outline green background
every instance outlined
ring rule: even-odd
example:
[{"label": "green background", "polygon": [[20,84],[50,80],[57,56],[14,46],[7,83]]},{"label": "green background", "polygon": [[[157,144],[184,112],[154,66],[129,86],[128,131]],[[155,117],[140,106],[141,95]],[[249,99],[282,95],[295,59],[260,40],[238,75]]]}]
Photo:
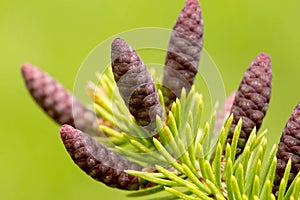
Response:
[{"label": "green background", "polygon": [[[108,1],[94,0],[77,1],[65,0],[39,1],[35,0],[0,0],[0,60],[1,68],[0,79],[1,113],[0,126],[1,130],[0,155],[0,199],[6,200],[47,199],[77,200],[90,199],[125,199],[125,193],[117,190],[108,188],[88,177],[77,167],[72,162],[60,140],[59,133],[59,127],[50,120],[36,105],[32,100],[26,90],[20,72],[20,67],[23,62],[27,61],[39,66],[65,85],[68,89],[72,90],[79,67],[88,54],[95,46],[111,36],[130,29],[145,27],[156,27],[171,28],[185,0],[112,0]],[[246,68],[254,57],[261,51],[268,53],[272,56],[273,64],[273,87],[270,108],[264,121],[263,128],[269,128],[268,136],[270,144],[277,143],[282,129],[292,110],[300,98],[299,86],[300,64],[300,28],[299,24],[300,14],[299,10],[300,1],[296,0],[279,1],[269,0],[201,0],[205,25],[205,47],[219,68],[223,78],[227,94],[236,89]]]}]

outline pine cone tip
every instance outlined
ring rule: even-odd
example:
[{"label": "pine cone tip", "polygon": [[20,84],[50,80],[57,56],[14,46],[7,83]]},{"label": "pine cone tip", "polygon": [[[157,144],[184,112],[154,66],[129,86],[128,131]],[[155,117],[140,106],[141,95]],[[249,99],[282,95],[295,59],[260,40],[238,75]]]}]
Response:
[{"label": "pine cone tip", "polygon": [[197,0],[187,0],[186,2],[186,6],[189,5],[198,5],[199,7],[199,1]]},{"label": "pine cone tip", "polygon": [[121,38],[115,38],[112,43],[111,46],[112,61],[115,61],[116,57],[117,59],[119,55],[124,53],[127,52],[132,52],[134,51],[132,47],[131,46],[127,44],[125,40]]},{"label": "pine cone tip", "polygon": [[268,54],[264,53],[260,53],[252,63],[252,65],[258,65],[268,67],[266,66],[271,66],[271,58]]},{"label": "pine cone tip", "polygon": [[22,75],[25,76],[29,71],[32,66],[30,66],[32,65],[28,63],[24,63],[23,65],[22,63],[21,69]]},{"label": "pine cone tip", "polygon": [[65,138],[69,137],[75,133],[73,132],[77,132],[76,129],[69,125],[65,124],[60,128],[60,131],[61,137]]},{"label": "pine cone tip", "polygon": [[37,74],[32,71],[39,71],[39,69],[31,64],[29,63],[25,63],[21,65],[21,72],[24,79],[27,80],[34,78]]}]

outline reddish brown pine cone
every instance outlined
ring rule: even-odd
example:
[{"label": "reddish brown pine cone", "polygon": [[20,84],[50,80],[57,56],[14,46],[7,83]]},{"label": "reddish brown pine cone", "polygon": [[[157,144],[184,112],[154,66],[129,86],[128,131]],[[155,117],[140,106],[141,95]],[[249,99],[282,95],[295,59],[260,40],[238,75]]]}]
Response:
[{"label": "reddish brown pine cone", "polygon": [[242,118],[242,127],[238,143],[237,152],[237,156],[242,152],[248,138],[250,134],[254,127],[258,130],[262,123],[264,117],[268,108],[270,97],[272,83],[272,79],[271,58],[267,54],[261,53],[255,59],[245,73],[235,97],[233,105],[231,109],[231,113],[233,113],[234,118],[232,124],[227,140],[230,144],[231,143],[235,127],[237,124],[240,118]]},{"label": "reddish brown pine cone", "polygon": [[132,170],[141,171],[143,167],[135,163],[133,163],[109,150],[105,147],[101,145],[92,137],[68,125],[63,125],[60,130],[62,140],[67,150],[75,163],[85,172],[90,176],[96,180],[101,182],[111,187],[127,190],[136,190],[153,186],[154,184],[145,181],[135,176],[132,176],[126,173],[125,174],[125,170]]},{"label": "reddish brown pine cone", "polygon": [[274,182],[273,193],[274,191],[275,195],[279,188],[280,182],[283,177],[285,169],[289,159],[293,160],[292,161],[292,165],[290,174],[287,186],[288,187],[294,179],[297,174],[300,170],[300,101],[295,108],[292,114],[287,122],[285,127],[282,133],[278,147],[277,155],[277,163],[276,174]]},{"label": "reddish brown pine cone", "polygon": [[70,93],[59,83],[54,79],[46,73],[28,63],[23,65],[21,69],[22,73],[24,79],[28,90],[33,98],[42,109],[56,122],[61,125],[65,124],[69,124],[79,129],[95,135],[101,135],[102,133],[98,128],[98,119],[96,115],[85,107]]},{"label": "reddish brown pine cone", "polygon": [[162,109],[154,83],[143,62],[137,54],[124,40],[118,38],[113,41],[112,46],[111,58],[113,74],[121,95],[125,103],[128,107],[130,112],[135,118],[138,124],[145,127],[150,132],[154,130],[155,126],[156,119],[156,115],[162,117]]},{"label": "reddish brown pine cone", "polygon": [[185,88],[188,93],[193,83],[196,75],[198,71],[198,67],[200,59],[200,55],[202,50],[203,44],[203,27],[202,12],[200,8],[198,0],[187,0],[184,7],[180,13],[172,31],[167,54],[166,56],[163,80],[164,93],[170,99],[167,99],[166,105],[168,105],[178,97],[179,97],[182,89]]}]

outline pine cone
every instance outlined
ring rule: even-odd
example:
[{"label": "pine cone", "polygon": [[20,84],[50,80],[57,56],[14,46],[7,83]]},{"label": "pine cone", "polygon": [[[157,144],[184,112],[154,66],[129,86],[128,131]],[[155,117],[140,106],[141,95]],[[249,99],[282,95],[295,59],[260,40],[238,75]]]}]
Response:
[{"label": "pine cone", "polygon": [[276,193],[276,191],[278,191],[281,179],[283,178],[284,172],[289,159],[291,158],[292,162],[292,165],[288,182],[287,187],[288,188],[291,183],[294,179],[297,174],[300,170],[300,101],[295,108],[292,114],[287,122],[285,127],[282,133],[278,147],[277,155],[277,161],[276,176],[274,182],[273,192]]},{"label": "pine cone", "polygon": [[59,83],[50,76],[39,69],[35,67],[30,64],[24,64],[21,68],[22,74],[26,84],[28,90],[33,98],[42,109],[56,122],[61,125],[65,124],[69,124],[79,129],[90,133],[96,135],[101,135],[102,133],[98,128],[98,119],[94,113],[85,107],[70,93]]},{"label": "pine cone", "polygon": [[267,55],[261,52],[252,63],[245,73],[235,97],[231,112],[234,116],[232,124],[227,140],[230,144],[231,143],[235,127],[237,124],[240,118],[242,118],[242,129],[241,131],[236,154],[238,156],[242,152],[248,138],[250,134],[254,127],[258,130],[267,111],[270,98],[272,81],[271,58]]},{"label": "pine cone", "polygon": [[62,140],[68,152],[72,158],[75,163],[85,172],[94,179],[103,183],[111,187],[127,190],[136,190],[144,188],[153,186],[154,185],[134,176],[128,175],[124,170],[132,170],[141,171],[143,167],[135,163],[133,163],[109,150],[105,147],[101,145],[92,137],[80,131],[75,129],[71,126],[67,125],[63,125],[60,130]]},{"label": "pine cone", "polygon": [[155,127],[156,115],[162,117],[162,107],[161,107],[156,89],[152,79],[146,68],[145,64],[143,62],[137,54],[124,40],[118,38],[113,41],[112,46],[111,58],[112,62],[112,68],[115,80],[119,89],[121,95],[125,103],[129,108],[130,113],[134,116],[138,124],[145,127],[149,132],[153,131]]},{"label": "pine cone", "polygon": [[179,97],[182,89],[185,88],[188,93],[193,83],[196,75],[198,71],[198,67],[200,59],[200,55],[202,50],[203,44],[203,27],[202,12],[200,8],[198,0],[187,0],[185,6],[180,13],[172,31],[167,54],[166,56],[163,80],[164,93],[169,99],[166,105],[168,105],[178,97]]}]

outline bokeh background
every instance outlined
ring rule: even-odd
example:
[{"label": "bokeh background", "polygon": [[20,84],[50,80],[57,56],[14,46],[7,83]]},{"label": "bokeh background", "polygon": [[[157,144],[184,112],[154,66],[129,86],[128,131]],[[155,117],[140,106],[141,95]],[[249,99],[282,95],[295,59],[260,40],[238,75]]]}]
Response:
[{"label": "bokeh background", "polygon": [[[42,112],[31,99],[25,88],[20,72],[20,65],[27,61],[39,66],[63,83],[71,91],[78,71],[83,61],[94,47],[106,39],[121,32],[136,28],[149,27],[171,28],[185,0],[112,0],[108,1],[100,0],[87,0],[83,1],[65,0],[40,1],[36,0],[0,0],[0,89],[0,108],[1,114],[0,119],[1,135],[0,148],[0,199],[7,200],[43,200],[125,199],[125,193],[117,190],[108,188],[86,176],[80,169],[73,164],[60,140],[59,133],[59,127]],[[262,128],[269,128],[268,136],[270,144],[277,143],[282,129],[292,110],[300,98],[299,84],[300,68],[300,28],[299,24],[300,14],[299,10],[300,1],[296,0],[281,1],[267,0],[201,0],[205,25],[205,47],[217,65],[223,78],[227,94],[236,89],[246,68],[254,57],[260,52],[268,52],[273,58],[273,91],[269,110]],[[144,55],[145,59],[151,60],[151,56]],[[158,56],[163,63],[163,58]]]}]

